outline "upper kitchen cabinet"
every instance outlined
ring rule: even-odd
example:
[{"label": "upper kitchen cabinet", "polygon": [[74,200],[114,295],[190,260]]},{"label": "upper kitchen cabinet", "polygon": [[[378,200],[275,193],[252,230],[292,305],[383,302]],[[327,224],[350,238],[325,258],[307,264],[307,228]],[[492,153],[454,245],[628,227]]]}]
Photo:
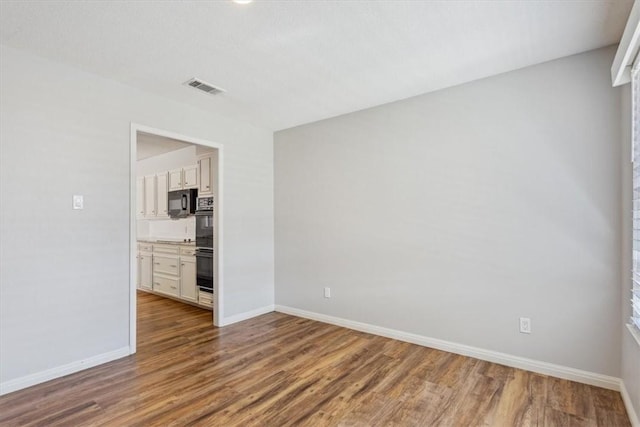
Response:
[{"label": "upper kitchen cabinet", "polygon": [[168,173],[168,181],[169,179],[168,187],[169,191],[194,188],[198,188],[198,167],[195,165],[182,168],[170,170]]},{"label": "upper kitchen cabinet", "polygon": [[156,215],[158,217],[167,218],[169,217],[168,212],[168,173],[156,174],[156,204],[157,208]]},{"label": "upper kitchen cabinet", "polygon": [[149,175],[144,177],[144,209],[146,217],[156,217],[156,188],[155,184],[156,182],[155,175]]},{"label": "upper kitchen cabinet", "polygon": [[162,173],[155,175],[148,175],[144,177],[139,177],[136,182],[137,218],[142,219],[168,218],[168,177],[168,173]]},{"label": "upper kitchen cabinet", "polygon": [[216,176],[215,172],[217,160],[215,151],[198,156],[199,186],[199,195],[214,195],[215,182]]},{"label": "upper kitchen cabinet", "polygon": [[183,188],[182,177],[182,168],[177,169],[173,169],[168,172],[168,190],[170,191],[179,190]]},{"label": "upper kitchen cabinet", "polygon": [[143,219],[145,215],[145,208],[144,203],[145,205],[144,181],[144,177],[138,177],[136,180],[136,217],[139,219]]},{"label": "upper kitchen cabinet", "polygon": [[194,165],[183,168],[183,188],[186,189],[194,188],[198,188],[198,169],[197,165]]}]

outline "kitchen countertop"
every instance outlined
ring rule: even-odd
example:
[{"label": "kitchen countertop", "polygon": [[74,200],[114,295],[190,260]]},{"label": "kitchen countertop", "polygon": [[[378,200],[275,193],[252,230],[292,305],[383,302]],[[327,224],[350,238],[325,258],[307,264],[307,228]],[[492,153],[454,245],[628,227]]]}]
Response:
[{"label": "kitchen countertop", "polygon": [[190,241],[185,241],[181,239],[158,238],[150,237],[145,237],[143,238],[137,238],[137,242],[155,243],[160,244],[171,244],[178,245],[195,246],[196,243],[194,239]]}]

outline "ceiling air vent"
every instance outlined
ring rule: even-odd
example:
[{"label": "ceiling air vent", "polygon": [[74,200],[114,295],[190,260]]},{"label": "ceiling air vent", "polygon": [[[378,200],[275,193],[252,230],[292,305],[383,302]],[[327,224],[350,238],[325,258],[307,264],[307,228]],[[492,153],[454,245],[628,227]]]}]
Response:
[{"label": "ceiling air vent", "polygon": [[211,95],[215,95],[226,92],[224,89],[214,86],[201,80],[196,78],[192,78],[184,84],[207,93]]}]

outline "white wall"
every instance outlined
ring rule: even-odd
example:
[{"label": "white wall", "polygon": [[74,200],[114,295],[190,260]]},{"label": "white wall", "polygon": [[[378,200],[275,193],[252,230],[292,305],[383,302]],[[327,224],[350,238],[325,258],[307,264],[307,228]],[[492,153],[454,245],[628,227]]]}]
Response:
[{"label": "white wall", "polygon": [[[225,316],[231,316],[273,304],[273,135],[270,131],[177,103],[76,69],[3,46],[0,51],[0,234],[0,383],[10,381],[127,346],[129,334],[129,213],[130,123],[133,122],[225,144],[224,254]],[[71,210],[72,194],[85,195],[85,210]]]},{"label": "white wall", "polygon": [[640,347],[626,327],[631,315],[630,293],[631,285],[630,279],[632,246],[632,175],[631,152],[631,84],[621,86],[622,94],[622,109],[621,118],[622,123],[621,176],[622,190],[621,194],[622,240],[621,273],[622,277],[622,290],[621,294],[622,316],[621,322],[622,326],[622,341],[621,376],[635,410],[636,415],[640,417]]},{"label": "white wall", "polygon": [[[620,373],[621,230],[620,177],[620,91],[610,86],[609,69],[615,50],[611,48],[578,55],[367,110],[275,133],[276,304],[617,377]],[[518,333],[518,317],[532,318],[532,335]],[[332,299],[324,299],[322,287],[332,288]]]}]

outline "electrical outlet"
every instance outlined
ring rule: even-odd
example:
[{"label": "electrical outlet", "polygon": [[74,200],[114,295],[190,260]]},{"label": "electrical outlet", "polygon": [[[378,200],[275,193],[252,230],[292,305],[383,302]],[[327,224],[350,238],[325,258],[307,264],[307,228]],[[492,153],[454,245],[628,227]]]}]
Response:
[{"label": "electrical outlet", "polygon": [[522,317],[519,319],[520,327],[520,333],[524,333],[529,334],[531,333],[531,319],[529,318]]},{"label": "electrical outlet", "polygon": [[331,289],[329,287],[325,287],[324,290],[324,297],[327,298],[331,298]]}]

